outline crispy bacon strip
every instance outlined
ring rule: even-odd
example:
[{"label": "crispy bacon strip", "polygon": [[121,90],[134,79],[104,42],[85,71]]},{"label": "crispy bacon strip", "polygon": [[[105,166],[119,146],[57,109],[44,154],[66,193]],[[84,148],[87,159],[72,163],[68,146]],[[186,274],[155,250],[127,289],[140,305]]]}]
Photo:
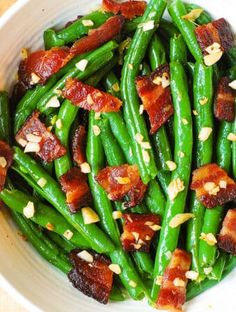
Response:
[{"label": "crispy bacon strip", "polygon": [[143,214],[131,213],[123,214],[124,223],[123,226],[123,233],[121,237],[122,245],[124,250],[128,252],[140,251],[145,252],[149,252],[151,242],[154,236],[156,231],[159,230],[160,220],[159,216],[152,214]]},{"label": "crispy bacon strip", "polygon": [[199,44],[202,51],[203,55],[207,55],[208,54],[206,50],[206,48],[210,46],[214,43],[216,43],[220,44],[221,48],[221,50],[226,52],[231,48],[233,47],[234,43],[234,37],[230,26],[227,21],[223,18],[214,21],[210,23],[203,25],[201,25],[195,28],[195,33]]},{"label": "crispy bacon strip", "polygon": [[91,198],[91,195],[89,187],[87,181],[87,177],[85,174],[81,173],[80,169],[76,167],[74,167],[71,169],[66,173],[60,177],[60,183],[62,187],[62,189],[66,194],[66,201],[69,208],[72,213],[75,213],[81,208],[90,202]]},{"label": "crispy bacon strip", "polygon": [[11,166],[13,158],[13,152],[9,145],[5,142],[0,140],[0,191],[2,191],[4,187],[7,175],[8,168]]},{"label": "crispy bacon strip", "polygon": [[123,164],[125,165],[111,167],[107,167],[101,170],[95,178],[98,183],[103,187],[108,194],[109,198],[114,201],[126,200],[125,207],[133,207],[142,201],[147,187],[141,180],[138,169],[137,165],[133,165]]},{"label": "crispy bacon strip", "polygon": [[224,219],[222,228],[218,237],[218,245],[219,247],[227,252],[236,256],[236,209],[229,209]]},{"label": "crispy bacon strip", "polygon": [[230,79],[227,77],[222,77],[219,82],[218,84],[214,110],[215,114],[215,117],[219,119],[220,120],[224,120],[229,122],[233,122],[235,118],[235,103],[236,91],[230,87],[229,88]]},{"label": "crispy bacon strip", "polygon": [[121,3],[116,2],[118,1],[110,0],[103,0],[103,7],[104,11],[109,12],[113,12],[111,13],[117,14],[119,13],[125,17],[125,18],[130,19],[134,18],[138,16],[142,16],[143,15],[146,8],[146,2],[144,1],[136,1],[132,0]]},{"label": "crispy bacon strip", "polygon": [[82,38],[75,42],[71,48],[70,51],[73,55],[76,55],[88,52],[95,49],[112,39],[119,34],[123,26],[125,20],[123,16],[114,16],[110,18],[102,25],[99,28],[91,30],[89,33],[89,35]]},{"label": "crispy bacon strip", "polygon": [[148,113],[151,127],[150,133],[153,134],[173,115],[174,111],[171,96],[169,84],[169,66],[166,64],[160,66],[149,76],[142,76],[136,78],[136,85],[137,91],[141,99],[145,109]]},{"label": "crispy bacon strip", "polygon": [[88,52],[94,50],[114,37],[119,34],[121,30],[124,23],[124,17],[120,16],[115,16],[110,18],[102,25],[98,28],[90,31],[88,35],[82,38],[75,42],[71,48],[66,47],[54,48],[47,51],[42,50],[34,52],[31,54],[24,60],[20,63],[18,74],[19,76],[19,82],[23,84],[26,88],[30,88],[34,85],[39,83],[44,84],[48,79],[51,76],[57,72],[71,60],[74,56]]},{"label": "crispy bacon strip", "polygon": [[115,97],[110,94],[103,92],[91,86],[85,84],[75,79],[71,78],[67,80],[66,85],[63,91],[63,96],[71,101],[75,106],[79,106],[87,110],[92,110],[96,112],[102,112],[100,113],[109,112],[119,112],[122,103],[119,99]]},{"label": "crispy bacon strip", "polygon": [[205,165],[193,171],[193,175],[192,182],[190,187],[192,190],[196,190],[196,195],[198,199],[202,202],[204,206],[208,208],[212,208],[219,205],[223,205],[228,202],[236,198],[236,183],[227,175],[226,171],[221,168],[216,164],[211,164]]},{"label": "crispy bacon strip", "polygon": [[80,125],[76,130],[74,135],[72,139],[72,145],[73,159],[75,163],[79,166],[83,163],[87,162],[86,161],[86,139],[87,135],[86,130],[84,126]]},{"label": "crispy bacon strip", "polygon": [[89,297],[91,297],[101,303],[107,304],[112,289],[113,277],[113,272],[109,268],[110,260],[103,255],[96,254],[92,251],[88,251],[93,258],[93,262],[90,263],[80,258],[78,255],[81,251],[77,249],[70,252],[70,260],[73,265],[73,269],[68,273],[68,279],[72,282],[73,286],[83,293]]},{"label": "crispy bacon strip", "polygon": [[166,310],[175,311],[182,311],[182,307],[186,300],[186,291],[187,279],[185,275],[189,269],[191,264],[191,259],[190,254],[185,251],[180,249],[176,249],[173,253],[170,262],[165,271],[163,277],[160,290],[159,295],[157,302],[157,308]]},{"label": "crispy bacon strip", "polygon": [[70,54],[69,48],[62,47],[64,48],[53,48],[47,51],[42,50],[31,53],[26,59],[21,61],[19,68],[18,74],[20,83],[21,83],[27,88],[31,87],[38,83],[43,84],[47,81],[50,76],[57,72],[74,56]]},{"label": "crispy bacon strip", "polygon": [[40,113],[36,110],[26,121],[23,126],[16,135],[15,139],[19,144],[26,149],[31,146],[34,145],[37,154],[43,161],[47,162],[51,162],[60,157],[66,154],[66,149],[55,135],[48,131],[46,127],[39,118]]}]

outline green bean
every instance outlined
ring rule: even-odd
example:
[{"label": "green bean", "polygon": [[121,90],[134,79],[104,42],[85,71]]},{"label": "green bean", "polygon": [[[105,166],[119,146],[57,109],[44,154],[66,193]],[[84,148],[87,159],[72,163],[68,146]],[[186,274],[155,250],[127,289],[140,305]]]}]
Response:
[{"label": "green bean", "polygon": [[[213,93],[213,72],[212,67],[207,67],[200,63],[196,63],[194,69],[193,91],[194,95],[194,108],[198,113],[198,115],[194,117],[194,123],[196,143],[194,147],[196,156],[195,165],[197,168],[207,164],[211,163],[213,150],[213,137],[212,133],[207,140],[203,141],[199,140],[199,134],[202,128],[207,127],[213,129],[213,111],[212,107]],[[187,249],[192,255],[192,269],[195,271],[200,272],[199,261],[199,239],[205,211],[205,207],[197,200],[195,192],[191,192],[190,211],[196,216],[188,222],[187,239]]]},{"label": "green bean", "polygon": [[[233,176],[236,181],[236,143],[234,140],[232,143],[232,166]],[[236,116],[233,124],[232,127],[232,134],[233,132],[236,136]]]},{"label": "green bean", "polygon": [[[188,285],[187,292],[187,299],[188,301],[192,299],[208,289],[218,284],[220,282],[217,280],[212,280],[206,279],[201,283],[197,284],[193,282],[192,282]],[[229,275],[236,266],[236,258],[235,256],[231,256],[229,260],[227,261],[226,266],[223,273],[221,280],[222,280],[228,275]]]},{"label": "green bean", "polygon": [[63,215],[68,222],[79,231],[82,235],[91,245],[94,250],[100,253],[107,253],[111,252],[114,248],[113,244],[103,232],[94,224],[90,224],[88,225],[84,224],[83,218],[81,212],[75,214],[71,214],[69,210],[65,201],[65,196],[61,190],[59,185],[43,168],[38,165],[36,161],[29,156],[25,154],[16,146],[14,149],[14,159],[19,166],[21,166],[34,181],[36,183],[40,178],[44,178],[47,182],[45,186],[40,190],[40,194]]},{"label": "green bean", "polygon": [[172,36],[180,34],[179,33],[179,31],[177,27],[171,22],[165,19],[162,19],[157,31],[157,32],[161,34],[163,38],[165,38],[166,41],[169,41]]},{"label": "green bean", "polygon": [[151,67],[153,71],[159,66],[163,64],[167,63],[165,49],[162,42],[159,37],[155,34],[154,34],[150,43],[149,50],[148,49],[149,60]]},{"label": "green bean", "polygon": [[221,252],[215,263],[211,272],[208,276],[209,279],[217,280],[220,281],[222,277],[223,272],[227,261],[229,257],[227,253],[223,252]]},{"label": "green bean", "polygon": [[144,62],[140,65],[140,69],[143,69],[141,71],[141,75],[144,76],[145,75],[149,75],[150,73],[150,69],[149,65],[145,62]]},{"label": "green bean", "polygon": [[192,22],[182,18],[183,16],[187,14],[187,11],[182,1],[180,0],[171,0],[168,6],[168,11],[173,21],[177,26],[181,33],[189,49],[189,50],[195,59],[197,61],[201,62],[203,57],[202,58],[202,53],[196,38],[196,36],[194,32],[195,26]]},{"label": "green bean", "polygon": [[22,215],[14,211],[11,211],[11,214],[15,222],[18,226],[20,229],[22,233],[38,252],[41,256],[65,273],[67,273],[71,270],[72,266],[70,264],[68,260],[67,262],[63,259],[65,258],[61,258],[59,249],[55,254],[55,248],[54,250],[50,249],[48,245],[44,243],[44,241],[39,238],[35,233],[37,230],[36,226],[34,232],[32,229],[32,225],[29,220],[25,219]]},{"label": "green bean", "polygon": [[[174,216],[184,211],[190,176],[191,169],[192,149],[192,128],[191,107],[188,92],[187,78],[182,65],[178,62],[171,62],[170,65],[171,87],[173,102],[175,110],[174,120],[175,138],[175,147],[174,160],[178,167],[172,172],[171,181],[175,181],[178,179],[183,182],[184,189],[177,194],[174,198],[170,197],[171,193],[169,194],[162,223],[159,242],[156,255],[154,271],[154,280],[151,296],[154,301],[156,300],[159,288],[155,280],[156,276],[162,276],[169,261],[168,253],[174,251],[177,246],[180,227],[174,228],[170,227],[169,223]],[[187,120],[188,124],[183,124],[182,120],[183,118]],[[181,158],[179,152],[183,153]]]},{"label": "green bean", "polygon": [[7,142],[10,142],[10,121],[9,104],[8,93],[4,91],[0,91],[0,140],[3,140]]},{"label": "green bean", "polygon": [[77,232],[73,233],[74,231],[73,227],[63,218],[64,217],[51,207],[37,201],[34,197],[27,195],[22,192],[15,189],[13,190],[4,189],[0,194],[1,199],[10,209],[14,210],[19,213],[24,214],[24,209],[27,205],[30,202],[34,203],[35,213],[31,220],[41,226],[45,228],[51,228],[51,230],[61,235],[66,235],[66,231],[70,231],[73,235],[71,239],[70,238],[71,242],[82,248],[89,249],[90,247],[89,243],[86,242],[82,235]]},{"label": "green bean", "polygon": [[184,40],[182,35],[180,34],[173,36],[170,41],[170,60],[173,61],[177,61],[182,62],[185,66],[185,64],[187,61],[187,48]]},{"label": "green bean", "polygon": [[133,33],[135,32],[139,25],[140,25],[142,21],[142,17],[140,16],[141,17],[137,17],[131,20],[126,21],[123,28],[124,33],[128,34]]},{"label": "green bean", "polygon": [[[135,85],[135,79],[139,71],[140,65],[145,55],[148,46],[155,30],[155,28],[145,32],[141,26],[137,30],[131,42],[130,48],[128,50],[122,71],[121,88],[121,92],[124,103],[124,115],[129,134],[132,142],[135,161],[139,168],[140,174],[144,183],[147,183],[155,177],[157,173],[153,150],[149,150],[149,157],[143,157],[148,155],[144,154],[140,144],[135,139],[135,137],[138,133],[142,135],[145,142],[149,142],[148,131],[145,123],[144,116],[139,114],[139,100]],[[158,23],[166,7],[166,1],[162,0],[151,0],[148,5],[142,19],[142,23],[152,20],[156,23]]]},{"label": "green bean", "polygon": [[109,299],[112,301],[116,302],[120,302],[126,300],[126,296],[127,297],[122,291],[121,288],[113,284],[112,291],[111,291]]},{"label": "green bean", "polygon": [[230,80],[235,80],[236,78],[236,65],[233,66],[227,70],[226,75],[227,76],[228,76]]},{"label": "green bean", "polygon": [[[228,134],[232,131],[232,124],[224,121],[220,123],[220,124],[216,147],[217,162],[220,167],[229,172],[231,164],[231,155],[232,157],[231,148],[231,142],[227,138]],[[206,233],[211,233],[215,236],[218,232],[223,215],[224,210],[224,206],[218,206],[213,209],[206,209],[202,228],[201,232]],[[217,245],[212,246],[208,245],[204,240],[200,240],[199,245],[199,263],[202,268],[214,266],[216,258]]]},{"label": "green bean", "polygon": [[[92,29],[97,28],[107,21],[107,19],[112,16],[110,13],[104,13],[100,11],[95,11],[75,21],[70,25],[69,26],[62,29],[63,30],[56,31],[52,29],[47,29],[44,33],[44,41],[45,49],[47,50],[53,47],[58,47],[63,46],[76,40],[77,40],[83,36],[88,34],[89,30]],[[84,25],[84,21],[88,21],[86,20],[92,21],[91,26],[88,26]]]},{"label": "green bean", "polygon": [[159,185],[155,180],[151,180],[149,183],[149,185],[145,195],[145,199],[144,200],[146,205],[151,212],[159,215],[162,217],[163,217],[165,208],[166,201],[161,189]]},{"label": "green bean", "polygon": [[47,231],[46,233],[49,238],[60,248],[66,253],[70,253],[73,249],[77,248],[81,248],[84,249],[84,248],[74,244],[70,241],[64,238],[58,234],[54,232],[50,231]]},{"label": "green bean", "polygon": [[111,70],[106,76],[103,81],[103,84],[107,91],[109,93],[116,97],[121,98],[120,89],[120,82],[116,76]]}]

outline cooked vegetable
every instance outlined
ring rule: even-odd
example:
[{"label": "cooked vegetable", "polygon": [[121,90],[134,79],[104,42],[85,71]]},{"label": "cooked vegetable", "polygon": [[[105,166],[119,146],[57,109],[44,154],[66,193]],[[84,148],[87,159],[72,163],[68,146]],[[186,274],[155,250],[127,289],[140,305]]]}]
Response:
[{"label": "cooked vegetable", "polygon": [[103,0],[103,5],[102,7],[105,12],[111,12],[115,14],[119,14],[118,13],[122,14],[125,18],[130,19],[131,19],[137,16],[142,16],[146,8],[146,2],[144,1],[128,1],[121,3],[120,3],[115,0]]}]

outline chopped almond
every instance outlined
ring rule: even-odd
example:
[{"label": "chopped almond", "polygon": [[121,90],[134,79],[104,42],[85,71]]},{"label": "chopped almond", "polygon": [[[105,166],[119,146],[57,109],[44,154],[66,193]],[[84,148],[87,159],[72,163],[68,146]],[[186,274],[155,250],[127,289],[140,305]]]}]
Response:
[{"label": "chopped almond", "polygon": [[84,207],[86,208],[82,208],[82,217],[83,215],[84,224],[91,224],[96,223],[100,221],[100,219],[96,212],[91,208],[89,207]]},{"label": "chopped almond", "polygon": [[214,237],[214,234],[210,233],[204,234],[206,233],[202,233],[201,232],[200,239],[205,241],[208,245],[213,246],[218,243],[217,242],[215,235]]},{"label": "chopped almond", "polygon": [[179,226],[187,221],[192,218],[194,218],[194,214],[190,213],[182,213],[180,214],[176,214],[171,220],[169,224],[169,225],[171,228],[175,228]]},{"label": "chopped almond", "polygon": [[168,187],[168,194],[171,201],[172,199],[172,201],[177,197],[178,193],[183,191],[185,188],[183,181],[182,181],[178,178],[176,179],[171,181],[171,182]]}]

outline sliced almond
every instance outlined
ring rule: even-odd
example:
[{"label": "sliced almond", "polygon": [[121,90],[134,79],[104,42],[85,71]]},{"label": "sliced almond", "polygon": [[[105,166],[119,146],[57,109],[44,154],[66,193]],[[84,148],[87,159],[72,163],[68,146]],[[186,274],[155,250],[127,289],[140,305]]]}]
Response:
[{"label": "sliced almond", "polygon": [[30,201],[29,201],[25,207],[23,209],[23,215],[28,219],[32,218],[33,216],[34,218],[35,210],[34,203]]},{"label": "sliced almond", "polygon": [[25,147],[27,145],[27,141],[21,138],[17,141],[19,144],[20,145],[23,147]]},{"label": "sliced almond", "polygon": [[32,85],[37,84],[40,80],[41,79],[37,74],[33,73],[31,75],[31,79],[30,84]]},{"label": "sliced almond", "polygon": [[84,222],[84,224],[91,224],[99,222],[100,220],[99,216],[97,214],[92,208],[88,207],[85,207],[81,209]]},{"label": "sliced almond", "polygon": [[142,153],[143,159],[145,163],[149,163],[150,161],[150,156],[148,152],[149,151],[143,150],[142,149]]},{"label": "sliced almond", "polygon": [[176,163],[172,161],[166,161],[166,165],[167,165],[170,171],[174,171],[177,167]]},{"label": "sliced almond", "polygon": [[233,142],[236,142],[236,134],[232,133],[228,133],[230,134],[227,136],[227,139]]},{"label": "sliced almond", "polygon": [[224,53],[220,50],[221,51],[211,54],[205,55],[204,58],[204,62],[206,66],[211,66],[218,62],[221,58],[223,54]]},{"label": "sliced almond", "polygon": [[135,241],[137,241],[139,240],[139,233],[137,232],[132,232],[133,237],[134,235]]},{"label": "sliced almond", "polygon": [[43,137],[39,136],[29,133],[30,134],[26,134],[26,138],[28,142],[36,143],[40,143],[42,139],[42,138]]},{"label": "sliced almond", "polygon": [[200,131],[200,132],[198,136],[199,140],[203,142],[207,140],[211,134],[212,132],[212,128],[210,127],[203,127]]},{"label": "sliced almond", "polygon": [[171,259],[172,255],[171,251],[167,251],[165,254],[165,255],[168,260]]},{"label": "sliced almond", "polygon": [[86,27],[90,27],[94,26],[94,22],[91,20],[82,20],[82,24]]},{"label": "sliced almond", "polygon": [[151,146],[149,142],[141,142],[141,144],[140,144],[143,149],[151,149]]},{"label": "sliced almond", "polygon": [[161,228],[161,226],[156,224],[152,225],[149,225],[150,228],[154,231],[155,231],[155,232],[160,230]]},{"label": "sliced almond", "polygon": [[184,182],[178,178],[173,180],[172,180],[168,187],[168,193],[170,200],[174,200],[178,194],[178,193],[183,191],[185,189]]},{"label": "sliced almond", "polygon": [[194,218],[194,214],[190,213],[179,213],[181,214],[176,214],[171,220],[169,223],[169,225],[171,228],[175,228],[179,226],[187,221],[192,218]]},{"label": "sliced almond", "polygon": [[133,65],[132,64],[128,64],[128,68],[131,70],[133,70]]},{"label": "sliced almond", "polygon": [[134,248],[137,250],[138,250],[143,246],[140,244],[133,244]]},{"label": "sliced almond", "polygon": [[61,118],[60,120],[59,118],[56,122],[56,125],[57,129],[60,129],[58,130],[62,129],[63,126]]},{"label": "sliced almond", "polygon": [[195,110],[193,110],[193,115],[198,116],[199,115],[197,111]]},{"label": "sliced almond", "polygon": [[146,221],[145,224],[145,225],[150,226],[154,225],[154,222],[150,221]]},{"label": "sliced almond", "polygon": [[88,60],[84,59],[80,60],[77,64],[76,62],[76,66],[75,64],[76,68],[83,72],[83,70],[84,72],[88,64]]},{"label": "sliced almond", "polygon": [[47,108],[51,108],[49,107],[56,108],[60,107],[60,102],[57,97],[58,96],[54,96],[47,102],[46,107]]},{"label": "sliced almond", "polygon": [[173,284],[177,287],[185,287],[185,281],[179,278],[175,278],[173,282]]},{"label": "sliced almond", "polygon": [[86,174],[91,172],[91,168],[89,164],[86,162],[82,163],[81,166],[80,164],[81,172]]},{"label": "sliced almond", "polygon": [[228,85],[230,86],[228,87],[230,87],[235,90],[236,90],[236,80],[231,81]]},{"label": "sliced almond", "polygon": [[93,132],[95,136],[99,136],[101,132],[100,128],[96,125],[93,125],[92,130],[93,128]]},{"label": "sliced almond", "polygon": [[122,212],[120,211],[113,211],[112,215],[114,220],[121,219],[122,217]]},{"label": "sliced almond", "polygon": [[92,255],[88,252],[85,250],[82,251],[78,253],[77,254],[78,257],[83,260],[89,263],[93,263],[94,260]]},{"label": "sliced almond", "polygon": [[207,104],[208,100],[208,98],[204,97],[199,100],[200,105],[204,105]]},{"label": "sliced almond", "polygon": [[91,105],[95,104],[94,103],[94,101],[91,95],[92,94],[88,94],[87,96],[87,100],[86,98],[88,104]]},{"label": "sliced almond", "polygon": [[142,28],[144,32],[154,29],[155,25],[154,20],[152,20],[142,23],[141,22],[138,26],[138,28]]},{"label": "sliced almond", "polygon": [[6,158],[2,156],[0,158],[0,167],[5,168],[6,168],[7,164]]},{"label": "sliced almond", "polygon": [[209,233],[205,234],[206,233],[201,233],[200,238],[201,240],[205,241],[208,245],[213,246],[217,244],[217,242],[216,238],[213,233]]},{"label": "sliced almond", "polygon": [[115,179],[119,184],[124,185],[125,185],[131,182],[130,178],[128,177],[115,177]]},{"label": "sliced almond", "polygon": [[206,275],[208,275],[212,272],[213,268],[211,267],[206,267],[208,268],[204,268],[203,270]]},{"label": "sliced almond", "polygon": [[99,112],[95,112],[94,118],[96,119],[94,120],[100,120],[101,118],[101,113]]},{"label": "sliced almond", "polygon": [[214,42],[214,43],[206,48],[205,47],[205,51],[209,54],[213,54],[217,53],[221,51],[221,47],[219,43],[218,42]]},{"label": "sliced almond", "polygon": [[135,139],[139,145],[140,144],[143,142],[144,137],[139,133],[138,132],[135,136]]},{"label": "sliced almond", "polygon": [[196,281],[198,279],[199,275],[199,273],[195,271],[187,271],[185,275],[187,279],[188,279]]},{"label": "sliced almond", "polygon": [[118,275],[121,274],[121,269],[119,265],[117,264],[110,264],[109,267],[109,269],[113,272]]},{"label": "sliced almond", "polygon": [[189,124],[188,120],[184,118],[182,118],[182,122],[184,126],[185,125]]},{"label": "sliced almond", "polygon": [[219,184],[220,188],[226,189],[227,187],[227,182],[224,180],[220,180]]},{"label": "sliced almond", "polygon": [[71,240],[71,239],[73,236],[74,235],[72,231],[68,229],[68,230],[65,231],[63,235],[67,240]]},{"label": "sliced almond", "polygon": [[197,9],[192,9],[189,13],[181,17],[183,18],[183,19],[194,22],[202,13],[204,10],[201,8],[195,8]]},{"label": "sliced almond", "polygon": [[38,153],[40,150],[40,145],[38,143],[28,142],[26,146],[25,145],[24,153],[34,153],[32,152]]},{"label": "sliced almond", "polygon": [[134,288],[138,287],[137,286],[137,283],[135,281],[131,280],[130,279],[129,284],[130,286]]},{"label": "sliced almond", "polygon": [[139,114],[142,115],[144,111],[144,105],[140,105],[139,110]]},{"label": "sliced almond", "polygon": [[40,178],[37,182],[38,185],[43,188],[47,183],[47,180],[46,179],[42,177],[43,178]]},{"label": "sliced almond", "polygon": [[157,276],[155,280],[155,284],[161,286],[163,280],[163,276]]}]

